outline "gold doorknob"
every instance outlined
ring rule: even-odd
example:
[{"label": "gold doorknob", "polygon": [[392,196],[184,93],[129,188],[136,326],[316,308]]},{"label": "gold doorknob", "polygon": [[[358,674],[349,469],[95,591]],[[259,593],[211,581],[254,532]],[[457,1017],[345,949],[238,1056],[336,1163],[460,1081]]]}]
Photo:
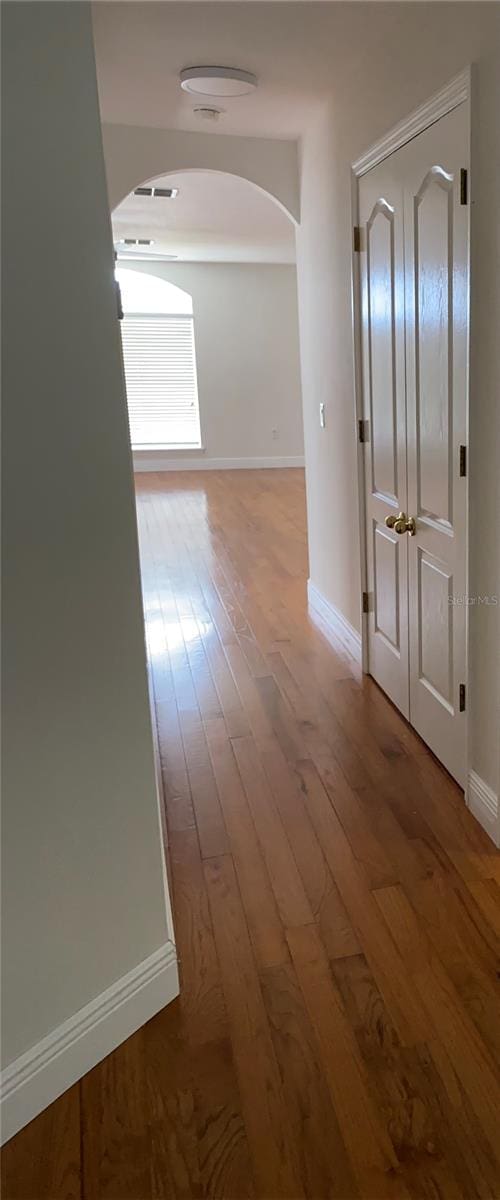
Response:
[{"label": "gold doorknob", "polygon": [[385,525],[389,528],[394,529],[396,534],[401,535],[407,531],[413,537],[416,533],[416,521],[414,517],[408,518],[402,510],[397,517],[392,514],[385,518]]}]

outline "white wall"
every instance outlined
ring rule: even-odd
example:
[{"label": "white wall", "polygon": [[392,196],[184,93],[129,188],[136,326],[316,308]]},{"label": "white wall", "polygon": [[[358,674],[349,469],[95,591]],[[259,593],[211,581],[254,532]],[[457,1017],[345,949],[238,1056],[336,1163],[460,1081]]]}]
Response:
[{"label": "white wall", "polygon": [[[477,238],[473,302],[472,421],[470,455],[472,515],[471,532],[472,591],[500,595],[500,551],[498,538],[500,431],[499,425],[500,363],[498,348],[500,293],[498,200],[500,193],[500,142],[498,124],[500,105],[500,12],[498,4],[372,5],[365,11],[364,34],[355,47],[363,67],[342,80],[342,93],[337,95],[333,78],[330,99],[324,103],[301,146],[301,225],[298,231],[298,276],[311,579],[324,596],[343,613],[355,628],[360,628],[360,591],[356,452],[354,435],[350,273],[352,236],[350,198],[350,164],[380,136],[472,60],[478,63],[478,155],[472,183],[475,194]],[[498,793],[499,694],[499,606],[471,610],[471,715],[472,767]],[[327,428],[319,429],[318,402],[326,402]]]},{"label": "white wall", "polygon": [[182,170],[213,170],[240,176],[273,195],[296,222],[299,216],[299,187],[296,142],[287,140],[211,134],[103,123],[103,137],[110,205],[112,210],[138,185],[167,172],[178,172]]},{"label": "white wall", "polygon": [[[283,265],[197,263],[124,263],[124,267],[133,267],[164,278],[189,292],[193,296],[195,339],[202,437],[205,453],[200,462],[213,459],[303,458],[303,439],[297,308],[296,272],[295,266]],[[141,456],[135,454],[136,467],[140,465]],[[277,429],[278,436],[273,440],[272,429]],[[159,457],[152,454],[142,459]]]},{"label": "white wall", "polygon": [[4,616],[6,631],[4,662],[3,933],[3,1063],[10,1064],[167,942],[171,933],[166,906],[147,687],[130,452],[113,283],[112,251],[88,4],[10,3],[3,5],[4,235]]}]

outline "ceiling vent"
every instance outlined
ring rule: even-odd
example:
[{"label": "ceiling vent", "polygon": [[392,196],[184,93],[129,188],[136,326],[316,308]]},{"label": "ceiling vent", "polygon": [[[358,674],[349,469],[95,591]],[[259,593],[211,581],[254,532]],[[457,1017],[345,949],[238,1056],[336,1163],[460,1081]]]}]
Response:
[{"label": "ceiling vent", "polygon": [[207,121],[214,122],[218,121],[224,110],[213,107],[205,106],[195,106],[193,110],[194,114],[200,119]]},{"label": "ceiling vent", "polygon": [[143,186],[134,189],[134,194],[142,197],[165,198],[174,198],[178,195],[179,189],[174,187],[172,188],[152,187],[148,186],[142,187]]}]

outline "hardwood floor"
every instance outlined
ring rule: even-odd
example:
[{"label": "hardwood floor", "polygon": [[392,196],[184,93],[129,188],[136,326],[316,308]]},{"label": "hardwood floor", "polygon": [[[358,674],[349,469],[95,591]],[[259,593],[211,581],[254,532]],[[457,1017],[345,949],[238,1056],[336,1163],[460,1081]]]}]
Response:
[{"label": "hardwood floor", "polygon": [[182,995],[10,1142],[3,1155],[3,1200],[158,1200],[162,1198],[362,1200],[497,1200],[500,1195],[499,855],[464,806],[462,794],[371,680],[359,677],[342,651],[336,652],[307,616],[305,504],[301,470],[146,474],[136,481],[147,630],[162,768],[174,910],[182,983]]}]

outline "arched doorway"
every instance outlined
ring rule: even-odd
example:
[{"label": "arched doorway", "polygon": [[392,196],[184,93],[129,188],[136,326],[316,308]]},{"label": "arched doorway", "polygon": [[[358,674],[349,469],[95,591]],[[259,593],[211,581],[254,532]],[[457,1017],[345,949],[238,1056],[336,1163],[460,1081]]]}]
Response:
[{"label": "arched doorway", "polygon": [[113,210],[112,219],[115,248],[120,258],[140,258],[146,260],[176,260],[199,261],[207,257],[221,261],[293,261],[295,256],[295,220],[275,196],[242,175],[229,172],[190,169],[165,174],[139,183]]},{"label": "arched doorway", "polygon": [[150,179],[140,184],[113,212],[113,235],[119,270],[128,269],[176,285],[192,296],[202,437],[183,437],[157,443],[160,455],[147,454],[138,444],[134,446],[134,469],[172,470],[189,451],[192,469],[303,465],[303,443],[295,259],[295,225],[283,205],[254,183],[227,172],[190,170]]}]

